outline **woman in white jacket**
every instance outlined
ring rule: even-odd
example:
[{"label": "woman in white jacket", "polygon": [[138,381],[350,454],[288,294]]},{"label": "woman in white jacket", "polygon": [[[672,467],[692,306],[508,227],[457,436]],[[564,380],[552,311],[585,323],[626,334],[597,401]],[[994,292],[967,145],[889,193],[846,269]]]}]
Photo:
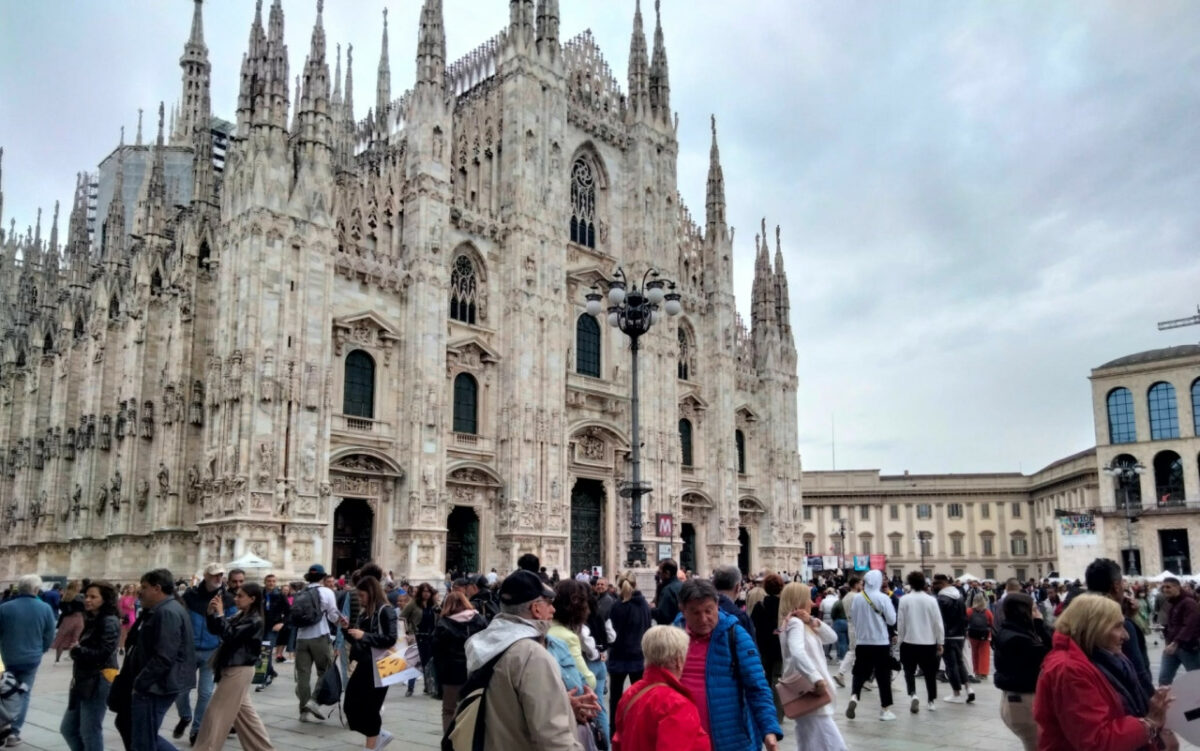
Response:
[{"label": "woman in white jacket", "polygon": [[785,586],[780,596],[780,635],[784,678],[798,672],[813,682],[817,691],[828,691],[835,697],[834,701],[809,714],[795,719],[796,748],[811,751],[848,751],[833,717],[836,694],[824,655],[824,645],[837,642],[836,632],[827,624],[812,615],[811,591],[806,584],[795,582]]}]

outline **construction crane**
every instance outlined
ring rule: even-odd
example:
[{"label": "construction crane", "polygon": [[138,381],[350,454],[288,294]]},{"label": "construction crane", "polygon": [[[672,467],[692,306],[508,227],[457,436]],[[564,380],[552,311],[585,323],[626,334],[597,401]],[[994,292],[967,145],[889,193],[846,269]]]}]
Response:
[{"label": "construction crane", "polygon": [[1157,325],[1158,330],[1164,330],[1195,325],[1200,325],[1200,306],[1197,306],[1197,314],[1189,317],[1159,322]]}]

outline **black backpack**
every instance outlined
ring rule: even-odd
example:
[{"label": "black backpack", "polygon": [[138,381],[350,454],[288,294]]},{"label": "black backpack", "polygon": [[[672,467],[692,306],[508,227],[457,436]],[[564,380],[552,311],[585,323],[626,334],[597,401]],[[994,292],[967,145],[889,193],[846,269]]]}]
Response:
[{"label": "black backpack", "polygon": [[979,640],[985,640],[989,637],[991,630],[988,621],[986,610],[976,609],[972,613],[968,621],[967,630],[967,635],[971,638]]},{"label": "black backpack", "polygon": [[441,751],[483,751],[486,733],[486,709],[487,691],[497,663],[507,651],[506,649],[469,675],[466,682],[460,689],[460,697],[454,716],[441,741]]},{"label": "black backpack", "polygon": [[306,627],[316,625],[321,620],[322,614],[319,587],[309,587],[294,596],[289,618],[291,625],[297,627]]}]

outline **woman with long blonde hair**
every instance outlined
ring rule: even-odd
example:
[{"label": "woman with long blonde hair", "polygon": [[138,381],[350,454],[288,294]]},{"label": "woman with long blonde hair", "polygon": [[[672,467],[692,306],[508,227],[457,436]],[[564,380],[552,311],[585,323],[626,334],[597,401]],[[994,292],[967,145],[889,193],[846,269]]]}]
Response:
[{"label": "woman with long blonde hair", "polygon": [[811,589],[805,583],[794,582],[786,585],[780,594],[779,623],[782,663],[782,677],[787,678],[797,673],[801,674],[814,684],[814,691],[831,693],[835,700],[808,714],[795,719],[796,749],[821,749],[825,751],[846,751],[847,747],[833,718],[836,694],[824,654],[824,645],[837,642],[837,634],[830,626],[812,615]]},{"label": "woman with long blonde hair", "polygon": [[610,696],[610,734],[615,731],[616,710],[627,678],[632,685],[643,678],[644,666],[644,657],[642,649],[642,638],[652,624],[650,607],[637,587],[633,574],[627,571],[618,577],[617,582],[621,600],[612,606],[607,624],[612,629],[607,665],[610,682],[609,686]]}]

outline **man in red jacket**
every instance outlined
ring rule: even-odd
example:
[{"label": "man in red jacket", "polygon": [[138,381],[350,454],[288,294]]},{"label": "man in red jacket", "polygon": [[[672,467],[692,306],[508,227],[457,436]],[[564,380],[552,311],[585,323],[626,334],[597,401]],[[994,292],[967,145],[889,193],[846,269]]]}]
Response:
[{"label": "man in red jacket", "polygon": [[1171,685],[1181,664],[1188,671],[1200,669],[1200,608],[1192,595],[1183,591],[1179,580],[1173,577],[1167,577],[1161,586],[1160,590],[1170,604],[1168,620],[1164,630],[1164,638],[1167,644],[1164,650],[1158,683],[1163,686]]}]

